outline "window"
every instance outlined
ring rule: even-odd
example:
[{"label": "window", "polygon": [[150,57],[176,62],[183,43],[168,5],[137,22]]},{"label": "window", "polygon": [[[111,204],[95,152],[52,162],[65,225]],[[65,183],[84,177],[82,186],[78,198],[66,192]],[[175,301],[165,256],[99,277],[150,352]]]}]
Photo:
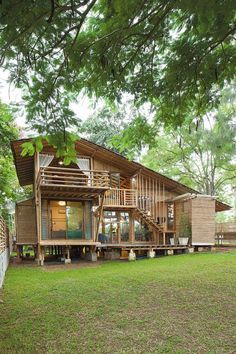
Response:
[{"label": "window", "polygon": [[174,207],[173,203],[167,205],[167,229],[171,230],[172,228],[173,230],[174,222]]},{"label": "window", "polygon": [[148,242],[149,241],[153,241],[153,232],[150,231],[146,223],[143,224],[136,220],[135,221],[134,225],[135,233],[135,241],[139,241],[144,242],[144,241]]},{"label": "window", "polygon": [[[51,232],[50,234],[52,239],[85,239],[89,240],[92,239],[92,212],[91,214],[92,203],[89,201],[84,202],[80,201],[50,201],[50,218]],[[42,213],[42,221],[43,219],[44,214],[47,215]],[[44,236],[47,237],[47,235]]]},{"label": "window", "polygon": [[121,212],[120,215],[120,232],[121,242],[125,242],[129,241],[129,213],[127,212]]}]

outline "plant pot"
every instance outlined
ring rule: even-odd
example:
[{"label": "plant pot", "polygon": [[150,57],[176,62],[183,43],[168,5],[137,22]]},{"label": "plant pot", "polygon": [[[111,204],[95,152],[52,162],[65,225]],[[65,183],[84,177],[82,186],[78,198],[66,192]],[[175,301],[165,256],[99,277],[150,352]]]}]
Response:
[{"label": "plant pot", "polygon": [[187,237],[179,237],[179,245],[185,246],[189,244],[188,243],[189,238]]},{"label": "plant pot", "polygon": [[170,245],[174,245],[173,246],[175,245],[175,239],[174,238],[170,238]]}]

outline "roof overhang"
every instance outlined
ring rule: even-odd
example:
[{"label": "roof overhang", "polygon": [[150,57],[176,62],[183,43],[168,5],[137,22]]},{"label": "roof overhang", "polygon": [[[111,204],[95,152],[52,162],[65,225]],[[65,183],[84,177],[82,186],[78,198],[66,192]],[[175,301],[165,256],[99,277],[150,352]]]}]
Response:
[{"label": "roof overhang", "polygon": [[[164,184],[167,190],[174,192],[177,194],[194,194],[201,195],[201,193],[178,182],[172,179],[154,171],[136,162],[129,160],[120,154],[82,138],[76,142],[76,149],[79,155],[84,155],[94,157],[116,166],[122,166],[122,169],[127,176],[131,177],[137,175],[141,170],[144,175],[157,178]],[[27,138],[14,141],[11,142],[11,146],[13,154],[16,170],[20,185],[23,186],[33,184],[34,178],[34,156],[22,156],[22,144],[33,140],[33,138]],[[231,210],[230,206],[217,200],[216,201],[216,211],[222,211]],[[57,150],[48,144],[45,139],[43,142],[43,153],[55,153]]]}]

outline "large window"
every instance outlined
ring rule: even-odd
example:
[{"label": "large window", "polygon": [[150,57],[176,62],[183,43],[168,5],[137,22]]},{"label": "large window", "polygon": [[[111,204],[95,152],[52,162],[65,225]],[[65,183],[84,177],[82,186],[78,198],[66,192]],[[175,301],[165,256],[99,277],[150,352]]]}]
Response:
[{"label": "large window", "polygon": [[50,219],[50,226],[49,235],[54,239],[65,239],[63,238],[72,239],[92,239],[92,229],[91,202],[87,201],[85,202],[63,201],[50,201],[49,207]]},{"label": "large window", "polygon": [[100,238],[102,242],[107,243],[118,243],[118,223],[117,212],[113,211],[104,211],[103,216],[102,224],[100,230],[100,234],[101,234]]},{"label": "large window", "polygon": [[102,220],[99,231],[99,241],[103,243],[111,243],[113,244],[123,242],[128,242],[129,240],[129,213],[127,212],[113,211],[104,211]]}]

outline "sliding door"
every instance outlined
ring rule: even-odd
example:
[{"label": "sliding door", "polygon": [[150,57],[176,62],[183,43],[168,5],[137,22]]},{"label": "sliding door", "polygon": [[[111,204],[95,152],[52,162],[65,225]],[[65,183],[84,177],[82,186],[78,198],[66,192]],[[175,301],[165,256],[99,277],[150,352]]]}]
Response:
[{"label": "sliding door", "polygon": [[52,239],[71,239],[92,240],[92,203],[89,201],[54,201],[50,201],[50,214],[51,236]]},{"label": "sliding door", "polygon": [[67,238],[70,239],[83,239],[83,206],[82,202],[67,202],[66,208],[67,226]]}]

